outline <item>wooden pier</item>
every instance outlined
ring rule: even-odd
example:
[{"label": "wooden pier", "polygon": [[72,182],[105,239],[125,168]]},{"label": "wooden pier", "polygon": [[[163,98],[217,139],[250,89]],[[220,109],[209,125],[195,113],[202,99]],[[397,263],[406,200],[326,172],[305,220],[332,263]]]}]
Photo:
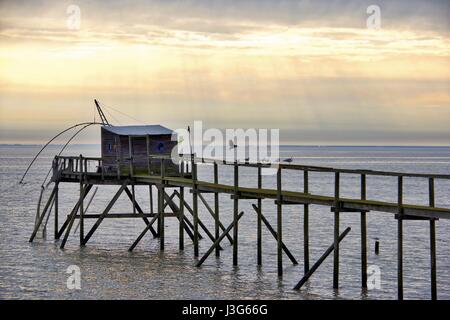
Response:
[{"label": "wooden pier", "polygon": [[[117,172],[111,172],[105,169],[104,158],[88,158],[81,156],[75,157],[55,157],[53,163],[53,177],[54,187],[42,210],[38,212],[30,242],[33,241],[41,225],[52,211],[54,215],[55,240],[62,238],[60,245],[63,249],[68,239],[75,220],[79,220],[79,244],[85,246],[105,218],[136,218],[144,220],[145,226],[129,249],[133,250],[143,237],[149,232],[160,240],[160,250],[164,250],[165,237],[164,228],[164,219],[171,217],[177,218],[179,222],[179,249],[184,250],[184,234],[186,233],[193,242],[196,265],[200,267],[214,251],[217,258],[223,248],[221,244],[226,239],[232,245],[233,255],[233,265],[238,265],[239,241],[239,220],[245,213],[239,209],[239,200],[254,200],[252,207],[257,217],[256,233],[257,241],[257,264],[262,265],[262,228],[266,227],[277,242],[277,267],[279,276],[283,276],[283,258],[285,254],[293,265],[299,263],[283,241],[283,207],[287,205],[297,205],[303,208],[304,275],[294,287],[298,291],[324,260],[333,252],[333,288],[339,288],[339,244],[351,230],[347,227],[341,234],[340,213],[353,212],[360,215],[361,228],[360,232],[361,248],[361,287],[367,288],[367,212],[384,212],[391,213],[398,223],[397,245],[398,267],[398,299],[403,299],[403,220],[423,220],[429,222],[430,238],[430,266],[431,298],[437,300],[436,249],[436,220],[450,218],[450,208],[435,207],[435,179],[450,179],[450,175],[440,175],[344,169],[278,163],[276,164],[220,161],[193,157],[181,158],[179,174],[175,175],[167,169],[172,160],[167,157],[158,157],[148,156],[148,172],[134,166],[133,159],[118,159]],[[309,246],[309,209],[310,205],[328,206],[334,217],[334,234],[330,246],[317,262],[310,267]],[[377,201],[367,199],[367,180],[372,176],[397,177],[398,195],[396,202]],[[425,205],[416,205],[408,204],[403,201],[403,180],[410,177],[427,179],[429,187],[429,203]],[[98,214],[86,214],[84,203],[95,185],[117,185],[118,189],[104,210]],[[58,193],[60,183],[79,183],[78,201],[59,227]],[[310,180],[309,176],[310,172],[334,174],[334,196],[314,194],[309,191]],[[341,179],[343,175],[357,175],[360,179],[360,196],[356,198],[341,198]],[[303,192],[283,189],[282,173],[287,170],[303,171]],[[225,227],[219,218],[224,214],[219,213],[219,194],[228,194],[233,202],[233,219],[231,224]],[[239,170],[244,167],[255,168],[256,188],[242,187],[239,183]],[[133,213],[109,213],[112,207],[123,192],[132,201]],[[135,188],[139,186],[149,188],[150,212],[145,212],[136,200]],[[262,204],[263,199],[273,199],[276,207],[276,227],[272,226],[264,215]],[[276,169],[276,189],[263,188],[262,170],[270,167]],[[211,163],[213,170],[213,182],[199,180],[197,176],[197,167],[198,163]],[[199,217],[199,199],[214,220],[214,232],[210,231]],[[222,184],[219,180],[219,171],[222,166],[233,166],[233,184]],[[211,242],[210,248],[204,253],[199,252],[199,241],[206,236]],[[152,188],[157,188],[157,210],[153,210]],[[85,233],[85,219],[95,219],[94,225]],[[209,193],[214,194],[214,203],[210,205],[202,194]],[[154,173],[154,163],[161,165],[158,174]],[[130,170],[123,170],[124,164],[119,161],[125,161]],[[192,208],[185,199],[192,196]],[[166,212],[166,208],[170,208],[171,212]]]}]

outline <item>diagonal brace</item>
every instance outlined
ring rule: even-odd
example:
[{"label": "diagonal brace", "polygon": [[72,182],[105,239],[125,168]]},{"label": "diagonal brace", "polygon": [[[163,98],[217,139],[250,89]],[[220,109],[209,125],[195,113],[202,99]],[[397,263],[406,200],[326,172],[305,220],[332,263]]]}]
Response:
[{"label": "diagonal brace", "polygon": [[[318,268],[321,264],[328,256],[334,249],[334,242],[319,259],[311,268],[302,278],[294,288],[294,290],[299,290],[310,277]],[[338,237],[338,242],[341,242],[346,235],[350,232],[351,228],[349,227],[344,230],[344,232]]]},{"label": "diagonal brace", "polygon": [[242,216],[243,216],[244,212],[242,211],[237,217],[237,219],[233,220],[233,221],[228,227],[222,234],[214,243],[208,250],[196,265],[199,268],[208,257],[215,249],[215,248],[219,246],[220,243],[224,238],[231,230],[231,229],[235,227],[235,226]]},{"label": "diagonal brace", "polygon": [[89,240],[93,234],[97,229],[105,217],[111,209],[122,193],[126,187],[129,181],[125,181],[118,191],[116,193],[113,198],[95,223],[82,242],[82,245],[85,245]]},{"label": "diagonal brace", "polygon": [[[265,217],[260,211],[258,207],[254,204],[252,204],[253,209],[258,213],[260,214],[261,218],[261,219],[275,239],[278,239],[278,235],[276,231],[273,228]],[[282,249],[286,254],[295,266],[296,265],[299,264],[298,263],[294,256],[292,254],[284,243],[283,241],[282,244]]]}]

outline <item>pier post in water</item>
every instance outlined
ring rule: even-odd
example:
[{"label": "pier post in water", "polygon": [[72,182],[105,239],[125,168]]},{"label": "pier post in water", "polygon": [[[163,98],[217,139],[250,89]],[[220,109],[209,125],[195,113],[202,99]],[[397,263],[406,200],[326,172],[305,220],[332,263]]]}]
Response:
[{"label": "pier post in water", "polygon": [[[309,216],[309,204],[304,203],[304,218],[303,222],[304,244],[304,273],[306,274],[309,270]],[[309,188],[308,171],[304,169],[303,174],[304,186],[303,190],[306,195],[309,191]]]},{"label": "pier post in water", "polygon": [[161,184],[159,188],[158,189],[158,210],[160,221],[160,226],[159,224],[160,230],[159,229],[160,240],[160,250],[163,251],[164,249],[164,217],[164,196],[165,190],[164,186],[165,166],[165,159],[161,157]]},{"label": "pier post in water", "polygon": [[58,198],[59,190],[59,182],[56,182],[55,185],[55,189],[54,208],[54,238],[57,239],[58,239],[58,231],[59,227],[58,223],[59,207],[59,202]]},{"label": "pier post in water", "polygon": [[281,184],[282,182],[282,172],[280,164],[278,167],[277,174],[277,258],[278,272],[278,276],[282,276],[283,272],[282,257],[282,192],[281,194],[282,188]]},{"label": "pier post in water", "polygon": [[[431,300],[437,300],[437,287],[436,264],[436,241],[435,236],[436,238],[435,225],[435,219],[431,217],[430,222],[430,256],[431,278]],[[429,203],[430,207],[435,207],[434,179],[433,178],[429,178]]]},{"label": "pier post in water", "polygon": [[198,227],[199,223],[198,218],[198,198],[197,177],[197,164],[196,164],[194,159],[194,155],[191,155],[192,176],[193,184],[193,212],[194,246],[194,256],[197,257],[199,256],[199,236]]},{"label": "pier post in water", "polygon": [[[367,227],[366,212],[361,210],[361,274],[362,288],[367,288]],[[361,173],[361,199],[366,201],[366,175]]]},{"label": "pier post in water", "polygon": [[239,208],[238,197],[239,197],[238,193],[239,177],[237,158],[235,156],[234,167],[234,194],[233,205],[234,209],[233,216],[233,224],[234,222],[233,231],[233,265],[237,267],[238,261],[238,219],[239,211],[238,213]]},{"label": "pier post in water", "polygon": [[[262,199],[258,197],[257,203],[259,211],[257,213],[257,265],[260,266],[262,265],[262,219],[261,215],[262,211]],[[260,164],[258,164],[258,169],[257,167],[258,173],[258,189],[262,189],[262,175],[261,171],[262,169]]]},{"label": "pier post in water", "polygon": [[334,223],[334,254],[333,277],[333,288],[338,290],[339,284],[339,218],[339,214],[340,205],[339,201],[340,191],[340,173],[335,171],[335,200]]},{"label": "pier post in water", "polygon": [[83,182],[84,176],[83,171],[84,173],[83,162],[83,158],[81,154],[79,158],[80,168],[80,198],[79,213],[80,217],[79,224],[79,237],[80,245],[83,245],[84,241],[84,189]]},{"label": "pier post in water", "polygon": [[[215,238],[216,242],[219,239],[220,235],[220,230],[219,209],[219,194],[218,192],[214,192],[214,204],[215,224]],[[218,164],[214,161],[213,167],[214,171],[214,184],[218,184]],[[220,257],[220,248],[218,245],[215,250],[215,253],[216,257]]]},{"label": "pier post in water", "polygon": [[403,300],[403,216],[403,176],[398,176],[398,237],[397,241],[398,249],[398,264],[397,269],[398,273],[397,277],[398,283],[398,300]]}]

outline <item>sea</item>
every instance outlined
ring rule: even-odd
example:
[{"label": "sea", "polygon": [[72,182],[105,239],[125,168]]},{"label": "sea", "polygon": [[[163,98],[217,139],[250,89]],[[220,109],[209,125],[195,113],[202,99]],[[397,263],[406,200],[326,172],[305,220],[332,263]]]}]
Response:
[{"label": "sea", "polygon": [[[240,200],[239,210],[245,212],[239,224],[239,254],[238,267],[232,265],[232,248],[227,240],[223,241],[220,259],[211,254],[201,267],[196,267],[192,243],[186,234],[184,251],[178,250],[178,219],[165,218],[165,251],[159,251],[159,241],[148,233],[132,253],[127,250],[146,225],[141,219],[105,219],[85,247],[79,247],[79,233],[72,231],[64,249],[59,248],[60,240],[54,240],[53,213],[48,219],[45,232],[40,228],[34,243],[27,242],[33,230],[40,189],[55,154],[59,153],[61,146],[56,145],[48,147],[37,160],[21,184],[19,182],[27,167],[41,147],[37,145],[0,145],[0,299],[268,299],[397,299],[397,222],[392,213],[368,212],[368,261],[370,289],[361,289],[360,212],[341,213],[340,229],[352,228],[340,245],[340,274],[339,289],[333,290],[333,255],[329,256],[299,291],[292,290],[303,275],[303,205],[287,205],[283,207],[283,241],[298,261],[298,265],[293,265],[287,256],[283,257],[284,277],[278,277],[276,241],[267,229],[263,228],[263,266],[257,266],[256,214],[252,208],[253,200]],[[327,167],[443,174],[450,174],[450,147],[417,147],[281,146],[280,158],[292,158],[293,163]],[[404,299],[431,299],[430,268],[430,233],[428,221],[404,221]],[[333,215],[328,207],[310,206],[310,260],[312,266],[333,242]],[[440,219],[436,224],[438,299],[450,299],[450,220]],[[397,179],[392,177],[367,176],[367,199],[396,202],[397,198]],[[421,178],[404,178],[404,203],[426,205],[428,201],[428,180]],[[61,183],[59,200],[60,225],[79,197],[79,185]],[[334,174],[310,172],[310,193],[333,196],[334,191]],[[99,186],[86,214],[101,213],[118,188],[117,186]],[[450,180],[435,180],[436,206],[450,209]],[[359,176],[343,174],[341,178],[341,196],[359,198]],[[283,173],[282,181],[284,190],[301,191],[303,187],[303,172],[290,170]],[[98,145],[73,145],[64,151],[64,155],[98,156],[100,152]],[[220,215],[222,223],[227,226],[232,222],[233,204],[229,195],[220,195]],[[245,168],[239,171],[239,181],[242,186],[257,186],[257,169]],[[149,190],[148,186],[136,186],[136,200],[146,212],[150,211]],[[276,207],[273,200],[263,200],[262,210],[268,221],[276,228]],[[121,196],[110,212],[117,213],[132,212],[132,205],[126,196]],[[199,201],[200,219],[213,233],[214,221],[204,205]],[[219,183],[232,183],[233,171],[231,167],[219,166]],[[208,181],[212,179],[213,166],[206,164],[198,166],[199,179]],[[200,257],[213,244],[203,231],[200,243]],[[266,174],[263,178],[263,187],[275,188],[276,176]],[[51,184],[43,193],[43,202],[47,199],[51,190]],[[89,218],[85,224],[86,233],[95,220]],[[205,193],[206,200],[213,205],[213,196]],[[187,202],[192,203],[192,193],[186,192]],[[79,285],[74,285],[73,277],[79,275]],[[379,242],[379,253],[375,254],[375,242]]]}]

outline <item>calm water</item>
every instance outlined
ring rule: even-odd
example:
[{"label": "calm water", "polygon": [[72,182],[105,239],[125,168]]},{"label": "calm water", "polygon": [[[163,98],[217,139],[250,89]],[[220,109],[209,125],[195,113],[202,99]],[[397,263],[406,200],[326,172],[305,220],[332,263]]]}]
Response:
[{"label": "calm water", "polygon": [[[240,209],[245,212],[240,224],[239,267],[232,268],[231,248],[228,242],[223,242],[224,250],[220,259],[210,256],[201,268],[196,268],[192,244],[186,235],[186,251],[178,252],[178,224],[176,219],[166,219],[166,251],[160,254],[158,241],[147,235],[132,254],[126,250],[145,226],[141,219],[105,220],[85,248],[78,247],[78,234],[72,234],[63,251],[53,239],[53,216],[48,220],[48,237],[43,239],[41,230],[33,245],[27,242],[32,231],[40,185],[58,149],[54,146],[37,162],[27,179],[27,184],[20,186],[16,183],[38,148],[33,146],[0,146],[0,299],[203,299],[396,299],[396,221],[391,214],[371,212],[368,216],[368,265],[377,265],[381,270],[381,288],[363,292],[360,287],[359,215],[355,213],[341,213],[341,230],[350,225],[353,229],[341,244],[341,267],[339,292],[332,289],[332,256],[329,257],[300,292],[291,290],[303,273],[302,206],[284,206],[284,241],[300,263],[295,267],[284,257],[285,272],[282,280],[277,278],[276,255],[276,242],[267,230],[263,230],[263,267],[256,267],[256,216],[251,207],[252,201],[240,201]],[[281,157],[293,157],[296,163],[339,167],[450,174],[450,148],[314,147],[282,147]],[[406,298],[428,299],[430,295],[429,246],[428,221],[406,221],[404,229],[404,282]],[[333,241],[333,217],[328,208],[312,206],[310,210],[310,231],[311,261],[315,261]],[[440,299],[450,299],[450,221],[440,220],[437,224],[437,247],[438,293]],[[396,178],[368,177],[368,199],[396,201]],[[405,179],[405,203],[427,204],[427,180]],[[333,174],[310,174],[310,192],[333,195]],[[60,217],[69,212],[76,200],[78,186],[62,185],[60,195]],[[99,188],[88,213],[100,213],[117,188],[105,186]],[[436,181],[436,206],[450,207],[450,182]],[[66,268],[71,265],[78,265],[81,270],[81,290],[68,290]],[[343,175],[342,180],[342,197],[358,196],[359,177]],[[301,190],[302,175],[299,171],[283,175],[285,189]],[[232,220],[232,203],[228,195],[221,198],[221,216],[225,226]],[[66,154],[98,156],[98,147],[87,146],[74,146]],[[243,185],[256,186],[256,170],[248,169],[240,171],[240,180]],[[144,209],[149,211],[148,188],[138,187],[137,200]],[[263,201],[264,214],[275,225],[276,209],[272,201]],[[111,212],[131,212],[131,203],[123,196]],[[199,201],[201,210],[200,218],[213,230],[213,220]],[[211,179],[212,166],[199,166],[200,179]],[[220,171],[220,182],[232,182],[230,168]],[[275,177],[265,176],[264,187],[274,187]],[[211,242],[205,237],[200,246],[201,254],[209,248]],[[373,253],[375,238],[380,238],[380,252],[378,256]],[[94,221],[89,219],[87,230]]]}]

